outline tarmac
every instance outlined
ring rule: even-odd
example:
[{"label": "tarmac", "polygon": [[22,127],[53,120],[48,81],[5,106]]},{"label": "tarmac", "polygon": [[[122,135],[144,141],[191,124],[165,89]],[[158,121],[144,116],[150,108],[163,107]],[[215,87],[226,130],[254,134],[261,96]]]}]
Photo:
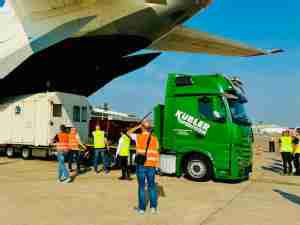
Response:
[{"label": "tarmac", "polygon": [[164,190],[164,195],[159,196],[159,213],[154,215],[147,211],[145,215],[139,215],[134,211],[137,201],[137,185],[136,180],[130,181],[121,181],[117,179],[121,171],[113,171],[107,175],[101,173],[97,175],[92,171],[77,177],[73,183],[65,184],[58,183],[56,169],[57,165],[55,161],[11,159],[0,157],[0,225],[7,225],[144,225],[230,225],[300,225],[300,177],[278,175],[281,168],[280,155],[276,153],[268,153],[266,147],[256,146],[254,172],[250,180],[239,183],[227,183],[217,182],[197,183],[181,178],[162,176],[157,181]]}]

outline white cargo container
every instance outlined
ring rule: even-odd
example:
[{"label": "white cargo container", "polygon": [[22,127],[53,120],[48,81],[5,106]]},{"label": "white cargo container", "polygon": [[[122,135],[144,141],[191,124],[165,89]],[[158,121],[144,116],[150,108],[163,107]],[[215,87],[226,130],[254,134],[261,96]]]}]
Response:
[{"label": "white cargo container", "polygon": [[0,122],[1,126],[0,131],[0,144],[3,151],[4,149],[8,157],[12,157],[15,153],[20,152],[22,153],[22,157],[26,159],[32,155],[35,156],[50,156],[53,152],[50,146],[53,139],[59,130],[61,125],[63,124],[70,127],[76,127],[78,130],[80,138],[83,143],[88,143],[90,107],[87,97],[70,94],[58,92],[48,92],[29,95],[25,95],[3,99],[0,103]]}]

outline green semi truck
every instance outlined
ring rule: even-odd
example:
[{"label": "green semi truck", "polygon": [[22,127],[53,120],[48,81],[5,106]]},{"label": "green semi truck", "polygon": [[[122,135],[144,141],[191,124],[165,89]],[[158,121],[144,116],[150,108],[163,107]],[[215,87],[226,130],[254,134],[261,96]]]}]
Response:
[{"label": "green semi truck", "polygon": [[213,178],[223,180],[241,180],[246,179],[250,176],[252,169],[252,150],[253,136],[251,127],[251,123],[246,113],[244,106],[247,102],[242,85],[242,81],[235,79],[231,79],[219,74],[213,75],[190,76],[186,75],[170,74],[168,78],[165,99],[165,105],[159,105],[155,107],[154,114],[154,131],[160,141],[161,149],[161,162],[160,169],[162,173],[180,176],[184,175],[189,179],[196,181],[207,181]]}]

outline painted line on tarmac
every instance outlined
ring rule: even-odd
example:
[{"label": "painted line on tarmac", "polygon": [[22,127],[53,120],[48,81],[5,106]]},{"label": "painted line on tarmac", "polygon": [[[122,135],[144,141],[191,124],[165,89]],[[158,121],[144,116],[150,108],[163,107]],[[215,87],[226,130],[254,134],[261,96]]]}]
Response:
[{"label": "painted line on tarmac", "polygon": [[243,188],[236,194],[227,202],[226,201],[225,205],[218,208],[213,212],[208,215],[199,225],[204,225],[209,224],[214,217],[218,214],[224,210],[229,206],[242,194],[248,190],[253,183],[250,181],[248,185],[247,185]]},{"label": "painted line on tarmac", "polygon": [[300,183],[296,183],[292,182],[281,181],[269,179],[251,179],[251,182],[257,183],[261,183],[276,184],[282,185],[293,186],[300,186]]},{"label": "painted line on tarmac", "polygon": [[[226,202],[224,206],[218,208],[213,212],[208,215],[199,225],[206,225],[210,223],[214,217],[218,215],[219,213],[223,211],[233,203],[239,197],[244,193],[249,190],[250,186],[256,183],[251,179],[250,181],[249,179],[249,184],[248,184],[243,188],[236,194],[227,202]],[[258,174],[258,179],[255,180],[264,180],[260,178],[265,175],[265,172],[262,172],[259,176]]]}]

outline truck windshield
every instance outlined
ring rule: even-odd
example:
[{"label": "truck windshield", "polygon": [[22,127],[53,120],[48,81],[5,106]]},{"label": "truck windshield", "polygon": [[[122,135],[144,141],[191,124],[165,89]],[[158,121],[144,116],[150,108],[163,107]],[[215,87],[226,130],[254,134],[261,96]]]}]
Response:
[{"label": "truck windshield", "polygon": [[246,101],[243,101],[239,99],[228,99],[228,101],[230,108],[232,116],[233,122],[237,123],[238,124],[246,125],[250,126],[251,124],[251,122],[246,112],[245,108],[244,104],[245,106]]}]

